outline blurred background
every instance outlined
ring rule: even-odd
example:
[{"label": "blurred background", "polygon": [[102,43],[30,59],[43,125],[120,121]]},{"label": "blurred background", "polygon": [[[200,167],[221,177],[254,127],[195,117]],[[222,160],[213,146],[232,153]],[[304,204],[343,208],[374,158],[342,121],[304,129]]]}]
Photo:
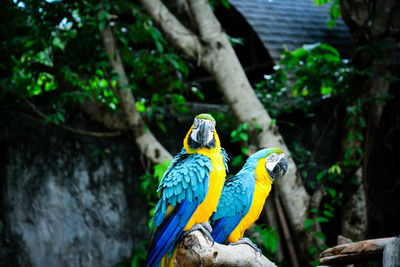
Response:
[{"label": "blurred background", "polygon": [[[14,0],[0,2],[0,184],[0,266],[142,266],[151,234],[149,220],[158,197],[156,192],[159,181],[174,155],[181,150],[183,140],[197,114],[207,112],[214,116],[221,141],[230,158],[230,173],[235,174],[251,154],[264,145],[270,136],[272,145],[280,147],[292,158],[291,175],[282,179],[296,179],[295,187],[289,191],[282,180],[275,185],[257,224],[246,233],[262,248],[265,255],[279,266],[301,266],[318,265],[319,252],[338,244],[339,234],[353,241],[400,235],[400,131],[399,80],[400,5],[397,1],[315,0],[209,0],[210,11],[199,10],[189,1],[88,1],[56,1]],[[230,97],[239,93],[253,98],[257,105],[246,107],[255,114],[244,114]],[[259,121],[247,119],[260,114],[260,106],[264,115]],[[367,266],[381,266],[379,260]],[[295,201],[300,209],[290,209]],[[211,29],[210,36],[203,28]],[[233,66],[238,74],[231,72]]]}]

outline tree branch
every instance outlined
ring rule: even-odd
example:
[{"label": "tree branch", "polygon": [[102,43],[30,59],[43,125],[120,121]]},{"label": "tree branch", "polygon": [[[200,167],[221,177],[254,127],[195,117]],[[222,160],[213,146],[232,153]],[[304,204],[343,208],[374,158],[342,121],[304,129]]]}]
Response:
[{"label": "tree branch", "polygon": [[107,128],[111,130],[120,131],[128,131],[128,124],[124,121],[122,117],[115,113],[105,109],[100,106],[91,99],[87,98],[83,103],[78,104],[81,110],[88,116],[92,119],[102,124]]},{"label": "tree branch", "polygon": [[291,236],[287,222],[284,213],[283,209],[280,203],[279,197],[278,196],[274,196],[273,200],[276,207],[279,219],[281,223],[283,233],[284,233],[285,242],[287,246],[291,262],[291,266],[295,267],[299,266]]},{"label": "tree branch", "polygon": [[121,108],[127,120],[129,129],[134,133],[135,141],[141,151],[148,159],[154,163],[161,163],[165,160],[173,160],[171,155],[145,126],[140,114],[136,108],[136,103],[130,88],[129,82],[118,50],[116,46],[116,41],[112,33],[110,25],[106,25],[104,29],[100,30],[101,36],[107,56],[114,71],[117,73],[119,82],[118,95]]},{"label": "tree branch", "polygon": [[382,259],[382,255],[386,244],[387,244],[395,239],[395,237],[388,238],[372,239],[358,242],[335,246],[324,251],[320,255],[320,260],[321,264],[326,265],[332,265],[343,264],[343,265],[355,263],[365,262]]},{"label": "tree branch", "polygon": [[206,42],[213,40],[217,40],[220,38],[219,34],[223,31],[221,26],[219,22],[213,13],[211,9],[210,4],[206,1],[190,0],[188,1],[190,8],[191,12],[198,26],[199,31],[201,40]]},{"label": "tree branch", "polygon": [[263,255],[257,252],[248,245],[244,244],[236,245],[232,246],[219,244],[215,242],[211,242],[199,231],[194,231],[183,239],[178,246],[178,249],[176,257],[176,266],[184,267],[188,266],[200,266],[204,267],[213,266],[226,266],[224,267],[233,266],[241,267],[243,266],[254,267],[259,266],[270,267],[277,266]]},{"label": "tree branch", "polygon": [[196,60],[200,50],[201,46],[197,36],[192,32],[188,29],[180,22],[177,19],[160,0],[140,0],[142,6],[146,8],[147,12],[150,14],[153,19],[165,33],[167,38],[178,48],[183,51],[186,55],[194,60]]},{"label": "tree branch", "polygon": [[[53,121],[48,121],[54,125],[70,132],[82,135],[96,137],[112,137],[121,135],[122,133],[121,131],[109,132],[95,132],[78,129],[68,126],[64,124],[58,124]],[[30,101],[27,99],[21,96],[16,94],[11,90],[7,88],[2,85],[0,85],[3,89],[12,94],[16,95],[22,100],[32,109],[35,114],[45,121],[46,120],[48,116],[41,112],[39,108]]]}]

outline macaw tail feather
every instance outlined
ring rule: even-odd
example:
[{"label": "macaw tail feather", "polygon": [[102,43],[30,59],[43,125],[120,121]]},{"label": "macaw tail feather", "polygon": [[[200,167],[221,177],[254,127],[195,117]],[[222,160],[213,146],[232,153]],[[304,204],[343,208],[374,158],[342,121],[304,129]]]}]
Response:
[{"label": "macaw tail feather", "polygon": [[224,217],[216,221],[214,225],[213,226],[212,236],[215,242],[219,243],[221,244],[225,242],[225,241],[233,231],[239,223],[243,217],[239,214],[234,216],[228,217]]},{"label": "macaw tail feather", "polygon": [[161,224],[155,232],[153,241],[151,244],[149,252],[146,261],[146,267],[156,266],[161,260],[175,244],[178,239],[181,235],[183,230],[197,208],[198,205],[188,201],[183,200],[180,205],[176,207],[174,211],[165,222]]}]

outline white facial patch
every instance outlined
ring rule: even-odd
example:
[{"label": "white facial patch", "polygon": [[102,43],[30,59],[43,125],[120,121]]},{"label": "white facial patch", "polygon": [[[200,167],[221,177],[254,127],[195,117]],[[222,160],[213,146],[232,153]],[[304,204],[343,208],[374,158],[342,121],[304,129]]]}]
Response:
[{"label": "white facial patch", "polygon": [[211,120],[201,119],[195,119],[193,124],[193,128],[191,133],[190,136],[193,140],[199,143],[201,142],[198,140],[197,139],[197,135],[200,129],[200,125],[204,123],[206,123],[208,127],[206,128],[209,129],[208,133],[203,133],[207,135],[207,138],[206,143],[207,143],[211,142],[213,138],[213,134],[215,127],[215,122],[209,121]]},{"label": "white facial patch", "polygon": [[275,167],[284,156],[284,153],[280,154],[276,153],[273,153],[269,155],[266,160],[266,167],[269,171],[273,171]]}]

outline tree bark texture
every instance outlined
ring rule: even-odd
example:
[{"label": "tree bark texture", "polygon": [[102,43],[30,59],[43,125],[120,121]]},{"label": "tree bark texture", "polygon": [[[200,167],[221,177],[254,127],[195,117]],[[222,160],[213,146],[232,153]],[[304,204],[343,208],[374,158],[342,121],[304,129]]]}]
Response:
[{"label": "tree bark texture", "polygon": [[[141,3],[174,45],[195,61],[199,62],[215,79],[239,123],[248,123],[251,129],[250,136],[259,148],[272,147],[279,147],[286,151],[289,168],[285,178],[277,182],[276,186],[280,192],[283,204],[291,225],[293,228],[305,256],[313,244],[318,244],[322,241],[317,238],[312,231],[305,232],[304,223],[308,216],[308,207],[310,203],[310,198],[297,172],[296,166],[276,126],[271,126],[271,118],[255,94],[233,49],[224,31],[212,11],[207,0],[189,0],[188,4],[191,15],[198,29],[191,30],[184,26],[165,6],[160,0],[141,0]],[[194,34],[194,30],[199,31],[198,35]]]},{"label": "tree bark texture", "polygon": [[357,182],[361,184],[356,191],[349,198],[342,208],[341,234],[355,241],[364,240],[367,228],[367,219],[366,196],[363,184],[362,183],[362,168],[358,168],[355,175]]},{"label": "tree bark texture", "polygon": [[110,26],[106,25],[103,30],[100,31],[102,40],[105,48],[106,54],[108,55],[111,66],[118,76],[119,87],[117,93],[117,97],[121,106],[121,108],[126,118],[129,129],[133,132],[135,141],[142,153],[153,163],[161,163],[165,160],[171,160],[172,156],[145,126],[140,114],[137,109],[135,100],[131,91],[128,79],[126,75],[124,67]]},{"label": "tree bark texture", "polygon": [[[343,137],[342,146],[343,156],[349,148],[354,151],[361,149],[364,155],[363,160],[355,151],[350,159],[362,163],[358,170],[353,170],[354,174],[362,176],[363,186],[357,190],[346,205],[352,208],[349,212],[367,221],[368,199],[367,177],[369,172],[367,167],[370,153],[374,138],[378,128],[384,105],[383,98],[387,95],[389,88],[389,78],[391,74],[391,68],[395,62],[396,48],[400,38],[400,3],[396,0],[380,0],[372,1],[353,0],[349,1],[341,1],[341,13],[344,21],[349,28],[353,47],[353,54],[352,59],[353,65],[357,71],[350,85],[349,99],[351,99],[350,106],[361,105],[361,111],[354,117],[350,127],[346,127]],[[367,224],[361,229],[357,222],[352,223],[352,216],[343,216],[342,225],[348,225],[345,235],[355,239],[364,236],[367,229]],[[354,139],[349,138],[351,132],[363,133],[364,140]],[[363,204],[352,205],[355,199],[359,199]],[[362,116],[368,125],[364,126],[360,122]],[[360,198],[361,194],[365,195],[364,200]],[[349,115],[346,120],[349,121]]]},{"label": "tree bark texture", "polygon": [[270,261],[264,256],[246,244],[234,245],[224,245],[209,241],[200,231],[194,231],[183,239],[179,244],[174,266],[181,267],[186,267],[197,266],[202,267],[215,266],[256,267],[260,266],[269,267],[273,267],[277,265]]}]

